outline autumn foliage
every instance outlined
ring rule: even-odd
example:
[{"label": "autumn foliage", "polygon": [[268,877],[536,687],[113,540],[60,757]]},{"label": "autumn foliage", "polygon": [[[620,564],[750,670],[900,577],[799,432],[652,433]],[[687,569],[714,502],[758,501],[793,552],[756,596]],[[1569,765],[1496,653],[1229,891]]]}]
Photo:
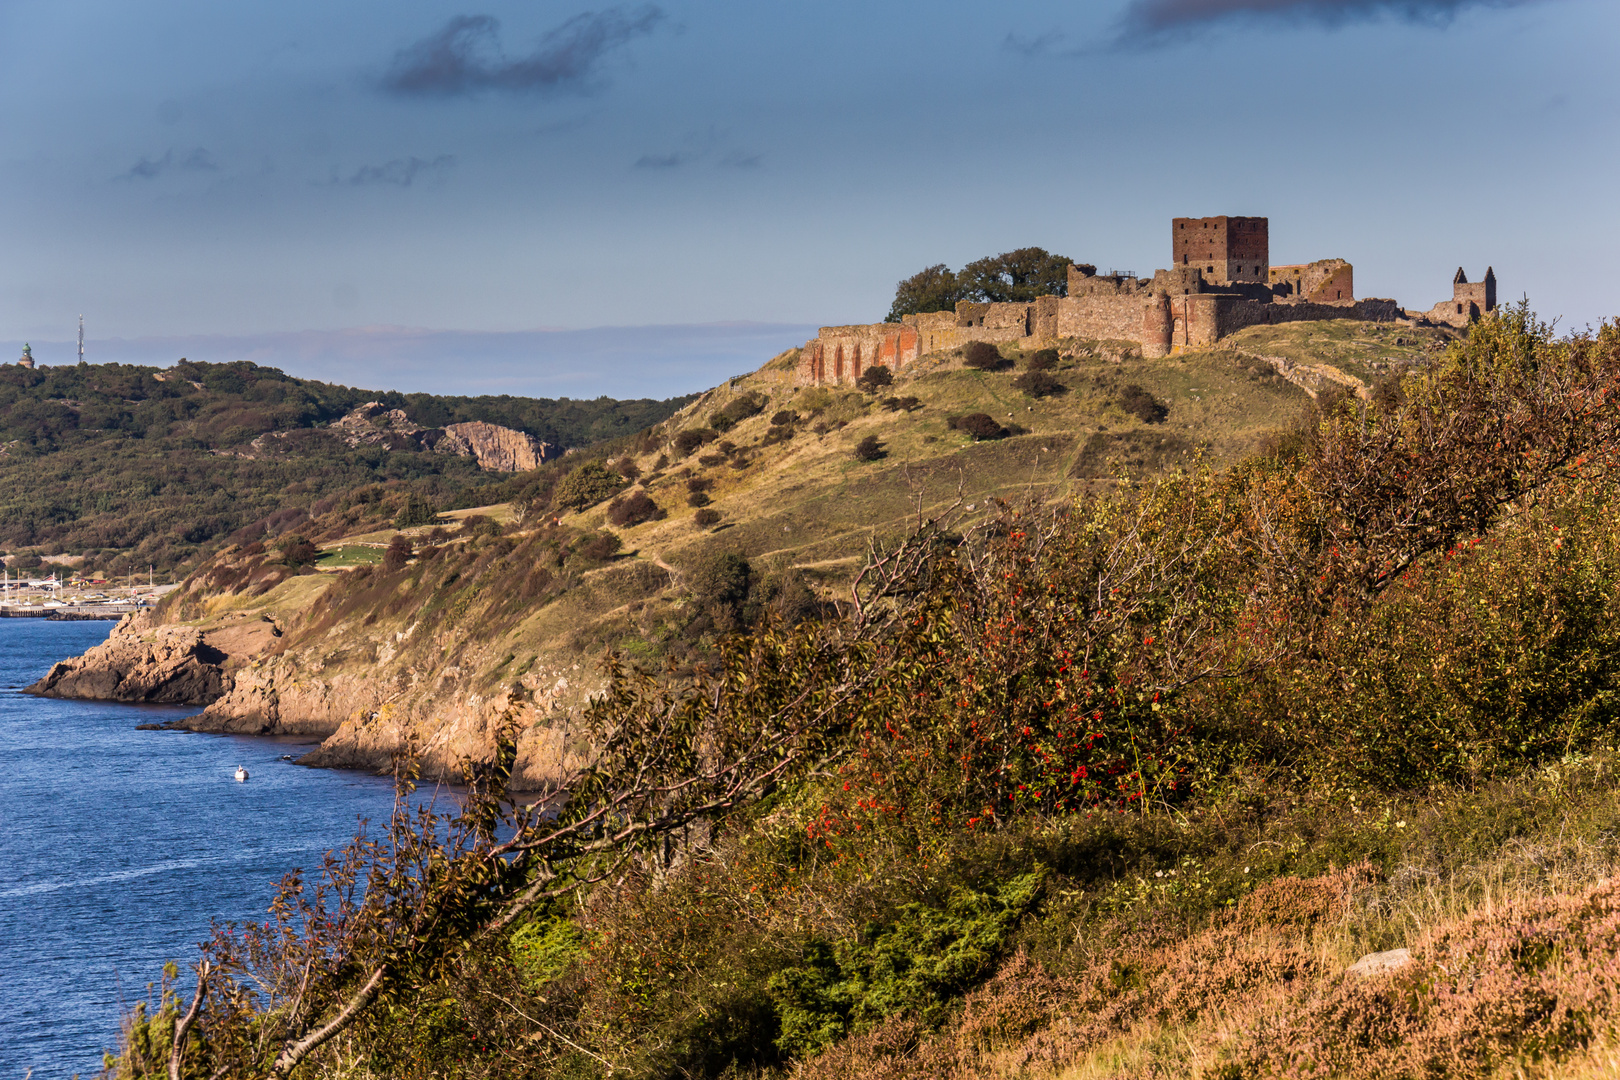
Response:
[{"label": "autumn foliage", "polygon": [[[1467,800],[1620,740],[1620,519],[1613,468],[1620,443],[1620,328],[1558,340],[1523,307],[1482,323],[1441,361],[1375,402],[1332,401],[1260,457],[1222,474],[1200,469],[1055,507],[1001,505],[977,523],[947,515],[873,548],[837,619],[766,626],[728,641],[717,665],[663,681],[608,662],[613,686],[592,714],[594,755],[535,807],[503,802],[501,755],[454,822],[402,815],[388,834],[336,855],[318,884],[290,877],[266,925],[222,930],[206,950],[206,992],[176,1045],[183,1075],[332,1072],[349,1059],[391,1076],[803,1075],[988,1076],[1048,1067],[1150,1024],[1188,1025],[1215,1007],[1251,1008],[1258,1024],[1309,1016],[1300,1045],[1352,1075],[1421,1074],[1455,1027],[1499,1063],[1533,1037],[1545,1053],[1574,1053],[1620,1014],[1613,887],[1415,940],[1417,973],[1380,991],[1345,985],[1292,1010],[1266,1012],[1271,996],[1328,976],[1317,930],[1351,915],[1413,851],[1401,802],[1420,792],[1483,836],[1551,820],[1566,792],[1509,814],[1480,812]],[[1217,1076],[1307,1075],[1306,1060],[1261,1036],[1226,1042]],[[1586,1005],[1548,1004],[1553,925],[1574,934],[1556,955],[1578,972]],[[1518,976],[1454,978],[1481,956],[1508,957]],[[1334,1041],[1358,1017],[1374,1027],[1349,1050]]]}]

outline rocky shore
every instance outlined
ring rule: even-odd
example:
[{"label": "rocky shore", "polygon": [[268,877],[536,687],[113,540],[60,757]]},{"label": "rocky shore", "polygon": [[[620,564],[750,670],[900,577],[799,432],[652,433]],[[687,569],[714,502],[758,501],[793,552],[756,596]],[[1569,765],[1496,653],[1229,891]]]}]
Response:
[{"label": "rocky shore", "polygon": [[[165,729],[240,735],[292,735],[321,739],[321,744],[298,760],[302,765],[390,772],[397,752],[414,743],[426,776],[459,780],[462,762],[488,759],[496,727],[511,713],[523,728],[513,785],[518,790],[541,787],[569,754],[563,726],[542,722],[566,700],[578,679],[574,674],[530,672],[507,691],[481,694],[465,686],[460,667],[451,665],[428,677],[413,665],[396,663],[399,641],[377,640],[356,627],[343,656],[288,646],[281,626],[269,615],[235,612],[206,627],[160,624],[150,610],[123,617],[106,641],[80,656],[61,661],[25,692],[55,698],[196,706],[199,713],[160,725]],[[341,662],[359,652],[374,661],[363,665]],[[396,634],[378,633],[375,638],[392,639]]]}]

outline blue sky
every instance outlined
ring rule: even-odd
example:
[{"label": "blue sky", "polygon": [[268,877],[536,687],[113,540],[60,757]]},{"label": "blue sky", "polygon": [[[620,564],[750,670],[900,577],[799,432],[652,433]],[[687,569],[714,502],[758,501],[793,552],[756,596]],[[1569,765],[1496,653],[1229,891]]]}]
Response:
[{"label": "blue sky", "polygon": [[[1358,292],[1425,308],[1448,295],[1452,272],[1495,266],[1503,291],[1576,328],[1620,311],[1620,209],[1611,193],[1620,162],[1620,6],[1604,0],[1100,0],[1086,4],[1009,0],[993,5],[675,0],[617,5],[489,0],[223,4],[198,0],[1,0],[0,342],[31,340],[42,361],[64,363],[78,313],[99,359],[152,359],[166,349],[204,360],[244,355],[302,374],[382,387],[451,391],[478,378],[511,392],[632,395],[700,389],[802,339],[814,325],[880,319],[898,279],[936,261],[953,265],[1031,243],[1095,264],[1146,272],[1167,263],[1169,217],[1227,213],[1269,216],[1274,264],[1338,256],[1355,262]],[[423,340],[443,347],[446,364],[421,361]]]}]

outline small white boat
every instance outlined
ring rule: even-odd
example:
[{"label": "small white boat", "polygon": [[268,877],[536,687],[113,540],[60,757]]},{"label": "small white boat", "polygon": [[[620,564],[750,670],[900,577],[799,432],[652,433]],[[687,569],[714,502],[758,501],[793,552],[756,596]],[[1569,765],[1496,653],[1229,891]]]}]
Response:
[{"label": "small white boat", "polygon": [[238,782],[246,782],[249,778],[249,774],[245,767],[238,766],[234,774],[234,779]]}]

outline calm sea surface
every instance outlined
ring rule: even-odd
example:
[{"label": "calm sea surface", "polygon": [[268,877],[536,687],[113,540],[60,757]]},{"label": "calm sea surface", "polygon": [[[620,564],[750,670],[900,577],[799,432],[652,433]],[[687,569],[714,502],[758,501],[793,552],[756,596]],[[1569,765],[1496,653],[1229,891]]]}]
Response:
[{"label": "calm sea surface", "polygon": [[[324,852],[353,837],[358,815],[385,823],[393,801],[390,781],[352,773],[296,767],[281,757],[301,750],[293,741],[136,730],[134,726],[196,711],[37,699],[19,692],[56,662],[101,642],[114,624],[0,618],[0,1080],[20,1080],[30,1068],[36,1080],[51,1080],[98,1071],[102,1052],[116,1043],[121,1008],[143,998],[166,960],[190,964],[213,919],[262,919],[276,881],[291,867],[317,868]],[[239,763],[252,774],[245,785],[231,779]]]}]

